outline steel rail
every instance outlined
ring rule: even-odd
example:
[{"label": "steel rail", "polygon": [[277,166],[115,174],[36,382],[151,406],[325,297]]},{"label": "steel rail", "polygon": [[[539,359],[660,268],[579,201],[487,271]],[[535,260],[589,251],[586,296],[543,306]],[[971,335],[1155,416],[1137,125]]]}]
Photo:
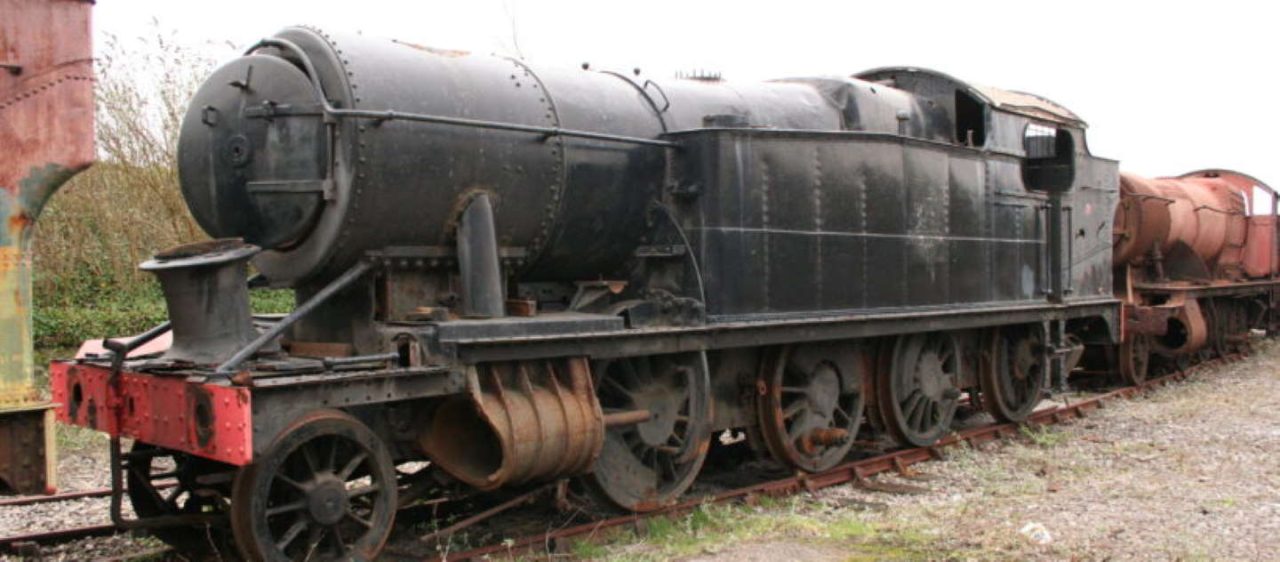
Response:
[{"label": "steel rail", "polygon": [[0,551],[11,551],[25,543],[44,545],[65,542],[90,537],[112,535],[123,531],[111,523],[98,524],[47,531],[24,533],[0,537]]},{"label": "steel rail", "polygon": [[[0,499],[0,507],[20,506],[67,501],[89,498],[105,497],[110,496],[111,492],[110,488],[98,488],[95,489],[67,492],[43,496],[23,496]],[[157,490],[169,488],[175,486],[176,482],[162,482],[155,484]]]}]

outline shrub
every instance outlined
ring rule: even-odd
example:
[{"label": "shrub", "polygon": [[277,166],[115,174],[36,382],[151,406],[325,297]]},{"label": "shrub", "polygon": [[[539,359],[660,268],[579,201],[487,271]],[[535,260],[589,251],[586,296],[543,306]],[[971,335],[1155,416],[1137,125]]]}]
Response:
[{"label": "shrub", "polygon": [[[34,331],[36,348],[75,346],[84,339],[134,334],[165,320],[164,301],[154,278],[136,267],[161,249],[206,238],[187,209],[177,181],[176,152],[178,133],[188,100],[213,67],[214,60],[197,48],[176,41],[174,32],[163,32],[157,24],[153,36],[124,41],[110,36],[96,65],[96,138],[100,162],[74,178],[51,199],[36,222],[34,238]],[[254,296],[259,311],[276,312],[292,307],[292,297],[286,291]]]}]

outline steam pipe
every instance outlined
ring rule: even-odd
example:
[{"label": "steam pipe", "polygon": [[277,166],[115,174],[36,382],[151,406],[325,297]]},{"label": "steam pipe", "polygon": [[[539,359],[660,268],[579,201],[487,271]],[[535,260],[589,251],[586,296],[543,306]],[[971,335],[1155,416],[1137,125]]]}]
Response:
[{"label": "steam pipe", "polygon": [[333,296],[361,278],[373,268],[373,264],[366,261],[360,261],[331,282],[288,315],[275,324],[216,368],[215,373],[220,375],[229,376],[234,373],[237,367],[303,317]]},{"label": "steam pipe", "polygon": [[473,197],[463,212],[457,231],[457,253],[463,288],[462,316],[470,318],[497,318],[505,315],[505,303],[492,206],[489,195],[482,193]]}]

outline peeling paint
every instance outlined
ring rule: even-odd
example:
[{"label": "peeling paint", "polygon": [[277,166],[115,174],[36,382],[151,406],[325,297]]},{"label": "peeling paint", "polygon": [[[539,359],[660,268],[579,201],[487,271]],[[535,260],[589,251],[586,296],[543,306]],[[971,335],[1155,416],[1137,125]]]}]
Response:
[{"label": "peeling paint", "polygon": [[17,445],[0,447],[0,481],[9,482],[18,493],[42,493],[56,488],[52,434],[46,414],[33,424],[23,413],[48,408],[39,402],[33,379],[32,302],[30,240],[33,226],[49,197],[66,181],[92,163],[94,155],[93,120],[94,115],[90,13],[92,4],[77,0],[0,0],[0,60],[20,67],[20,72],[0,72],[0,222],[4,222],[0,232],[0,431],[28,430],[28,442],[42,434],[46,446],[38,450]]}]

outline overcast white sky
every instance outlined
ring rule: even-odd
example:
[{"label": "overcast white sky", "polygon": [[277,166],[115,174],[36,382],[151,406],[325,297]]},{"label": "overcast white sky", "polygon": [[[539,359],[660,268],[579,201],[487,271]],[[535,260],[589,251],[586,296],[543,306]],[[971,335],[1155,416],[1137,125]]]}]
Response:
[{"label": "overcast white sky", "polygon": [[706,69],[720,72],[730,81],[813,75],[845,75],[877,66],[908,65],[934,68],[972,82],[1037,93],[1066,105],[1090,123],[1089,144],[1093,154],[1122,160],[1122,169],[1149,175],[1172,175],[1207,167],[1236,168],[1280,188],[1280,144],[1275,141],[1280,122],[1273,98],[1280,92],[1275,40],[1276,7],[1260,1],[1139,2],[1079,0],[1073,2],[888,0],[871,2],[634,0],[624,2],[555,0],[392,1],[364,0],[353,2],[242,0],[195,2],[165,0],[99,0],[94,10],[98,38],[108,32],[124,38],[150,34],[153,18],[188,42],[214,44],[221,59],[236,55],[225,42],[242,47],[287,25],[307,24],[400,39],[434,47],[514,54],[516,42],[522,56],[537,63],[572,66],[589,61],[594,68],[641,69],[648,75],[668,77],[678,70]]}]

